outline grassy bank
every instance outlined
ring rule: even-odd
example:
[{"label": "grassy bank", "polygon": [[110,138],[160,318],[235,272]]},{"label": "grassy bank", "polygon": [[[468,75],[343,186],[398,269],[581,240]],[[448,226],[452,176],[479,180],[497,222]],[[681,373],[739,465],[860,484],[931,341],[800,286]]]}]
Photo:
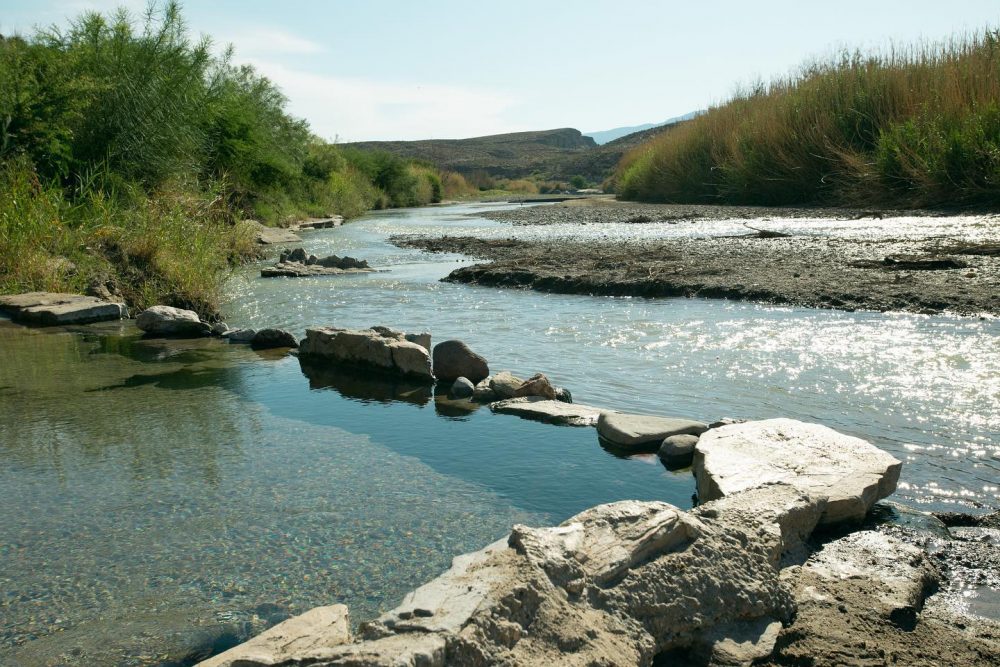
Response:
[{"label": "grassy bank", "polygon": [[977,36],[953,40],[949,44],[896,49],[872,56],[848,52],[833,60],[805,66],[797,75],[767,84],[759,84],[628,154],[618,167],[615,186],[623,198],[643,201],[777,205],[805,204],[910,207],[1000,207],[1000,33],[989,31]]},{"label": "grassy bank", "polygon": [[373,208],[422,205],[442,200],[451,181],[429,166],[392,156],[344,150],[313,136],[306,122],[289,116],[281,90],[248,66],[234,65],[231,50],[219,56],[208,39],[191,41],[178,5],[172,1],[136,18],[122,11],[109,15],[87,12],[64,28],[43,29],[29,36],[0,37],[0,292],[109,290],[136,309],[159,303],[192,308],[207,316],[217,312],[220,284],[231,267],[253,255],[255,248],[238,223],[246,217],[281,226],[304,217],[340,214],[351,218]]}]

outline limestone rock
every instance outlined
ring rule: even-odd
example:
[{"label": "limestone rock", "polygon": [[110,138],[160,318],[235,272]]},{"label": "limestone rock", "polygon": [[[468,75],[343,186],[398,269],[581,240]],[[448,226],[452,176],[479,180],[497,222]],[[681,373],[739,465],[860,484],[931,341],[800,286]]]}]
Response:
[{"label": "limestone rock", "polygon": [[404,375],[429,381],[433,379],[429,354],[426,348],[405,338],[405,334],[381,327],[364,330],[352,330],[332,327],[309,328],[300,344],[300,355],[311,357],[335,363],[369,367],[397,375]]},{"label": "limestone rock", "polygon": [[280,623],[240,645],[200,663],[198,667],[238,667],[242,665],[271,665],[294,660],[301,655],[309,655],[315,652],[348,643],[351,639],[348,609],[345,605],[339,604],[315,608]]},{"label": "limestone rock", "polygon": [[210,325],[201,321],[198,315],[193,311],[160,305],[156,305],[143,311],[136,317],[136,324],[138,328],[149,334],[161,336],[194,337],[208,335],[212,332]]},{"label": "limestone rock", "polygon": [[437,344],[433,350],[433,367],[436,377],[440,380],[448,382],[463,376],[475,384],[489,376],[489,370],[487,360],[474,352],[463,342],[456,340],[448,340]]},{"label": "limestone rock", "polygon": [[266,226],[257,221],[251,220],[245,220],[241,223],[245,228],[249,229],[258,243],[264,245],[270,245],[277,244],[301,242],[301,238],[288,230]]},{"label": "limestone rock", "polygon": [[680,434],[670,436],[664,439],[658,451],[659,458],[670,466],[683,467],[690,465],[693,459],[695,447],[698,441],[698,436],[689,434]]},{"label": "limestone rock", "polygon": [[421,346],[430,353],[431,351],[431,334],[428,332],[423,332],[419,333],[408,333],[404,334],[404,338],[408,341]]},{"label": "limestone rock", "polygon": [[556,400],[556,391],[548,379],[544,374],[538,373],[522,383],[514,392],[513,398],[528,397],[536,396],[551,400]]},{"label": "limestone rock", "polygon": [[597,426],[599,435],[613,445],[625,448],[647,447],[653,445],[659,446],[669,436],[685,434],[699,435],[707,430],[707,425],[693,420],[611,412],[604,412]]},{"label": "limestone rock", "polygon": [[17,322],[46,326],[85,323],[118,320],[128,316],[126,306],[121,303],[109,303],[98,297],[64,293],[32,292],[16,295],[0,296],[0,310],[9,313],[12,319]]},{"label": "limestone rock", "polygon": [[839,433],[825,426],[788,419],[773,419],[725,426],[705,432],[698,442],[693,463],[699,498],[705,501],[727,496],[769,483],[780,482],[796,487],[809,495],[826,497],[828,501],[820,523],[828,524],[844,521],[860,521],[876,501],[895,491],[902,463],[864,440]]},{"label": "limestone rock", "polygon": [[453,398],[471,398],[475,391],[475,387],[469,379],[460,376],[453,384],[448,394]]},{"label": "limestone rock", "polygon": [[595,426],[602,411],[601,409],[579,404],[571,404],[543,398],[538,396],[525,397],[508,399],[492,403],[490,407],[493,412],[501,414],[510,414],[526,418],[560,425],[579,426]]},{"label": "limestone rock", "polygon": [[251,348],[256,350],[261,349],[286,348],[298,348],[298,342],[294,335],[286,330],[273,328],[266,328],[257,331],[250,342]]},{"label": "limestone rock", "polygon": [[517,390],[523,383],[524,381],[507,371],[501,371],[493,376],[490,381],[490,388],[498,399],[505,399],[514,398]]},{"label": "limestone rock", "polygon": [[492,377],[488,377],[476,384],[473,396],[473,400],[480,403],[490,403],[496,400],[496,394],[491,387]]}]

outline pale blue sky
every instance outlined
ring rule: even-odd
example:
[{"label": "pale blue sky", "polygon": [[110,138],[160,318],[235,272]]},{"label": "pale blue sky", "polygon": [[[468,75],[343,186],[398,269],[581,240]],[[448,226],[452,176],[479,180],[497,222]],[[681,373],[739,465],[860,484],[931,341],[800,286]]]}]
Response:
[{"label": "pale blue sky", "polygon": [[[782,0],[677,2],[582,0],[571,2],[506,0],[502,2],[369,0],[188,0],[183,6],[192,32],[235,44],[238,60],[252,63],[284,89],[293,113],[308,120],[317,134],[346,141],[378,139],[454,138],[502,132],[571,126],[587,132],[662,120],[725,100],[738,84],[788,73],[809,58],[820,57],[842,47],[874,48],[917,40],[939,40],[958,33],[1000,26],[1000,3],[995,0],[840,0],[824,2]],[[145,0],[0,0],[0,33],[29,32],[34,25],[63,24],[84,9],[108,10],[120,5],[141,11]]]}]

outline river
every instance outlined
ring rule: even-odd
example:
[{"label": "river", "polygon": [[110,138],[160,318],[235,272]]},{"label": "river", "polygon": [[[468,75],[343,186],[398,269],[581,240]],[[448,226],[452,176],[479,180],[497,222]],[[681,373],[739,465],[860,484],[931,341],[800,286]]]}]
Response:
[{"label": "river", "polygon": [[[550,524],[595,504],[626,498],[660,499],[689,508],[695,486],[689,471],[669,472],[652,455],[622,459],[601,448],[592,429],[548,426],[438,401],[428,390],[335,373],[305,372],[295,357],[256,352],[216,340],[143,341],[130,323],[79,327],[75,333],[27,330],[0,320],[0,503],[0,665],[184,664],[198,647],[223,647],[272,622],[319,604],[346,603],[356,623],[394,605],[405,591],[445,569],[453,555],[481,547],[506,533],[513,523]],[[248,267],[227,284],[226,320],[236,326],[281,326],[298,334],[316,323],[360,328],[376,324],[463,340],[501,369],[525,376],[540,370],[571,390],[577,402],[618,409],[704,419],[787,416],[821,423],[870,440],[905,461],[897,500],[923,509],[976,509],[997,504],[1000,455],[1000,321],[995,319],[826,311],[693,299],[600,298],[481,288],[439,282],[467,258],[396,248],[386,238],[397,233],[509,236],[554,234],[600,239],[600,229],[514,227],[475,216],[494,205],[473,204],[375,213],[343,227],[306,233],[303,244],[309,253],[353,255],[389,271],[364,275],[261,280],[258,266]]]}]

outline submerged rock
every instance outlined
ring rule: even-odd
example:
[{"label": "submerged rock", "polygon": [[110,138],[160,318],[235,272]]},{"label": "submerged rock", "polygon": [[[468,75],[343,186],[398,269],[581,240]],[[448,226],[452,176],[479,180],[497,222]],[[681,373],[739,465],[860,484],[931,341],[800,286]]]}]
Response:
[{"label": "submerged rock", "polygon": [[435,376],[441,381],[453,381],[460,377],[468,378],[474,385],[489,376],[489,367],[486,359],[473,351],[462,341],[454,340],[448,340],[437,344],[433,351],[433,365]]},{"label": "submerged rock", "polygon": [[136,324],[139,329],[151,335],[181,337],[195,337],[209,335],[212,327],[207,323],[201,321],[196,312],[157,304],[143,311],[136,317]]},{"label": "submerged rock", "polygon": [[406,340],[405,334],[384,328],[375,328],[364,330],[351,330],[333,327],[307,328],[305,339],[300,342],[300,354],[306,357],[313,357],[335,363],[369,367],[393,374],[404,375],[431,381],[434,377],[431,370],[430,355],[424,346]]},{"label": "submerged rock", "polygon": [[270,328],[266,328],[256,332],[250,341],[251,348],[257,350],[279,348],[297,348],[299,344],[297,340],[292,333],[282,329]]},{"label": "submerged rock", "polygon": [[7,312],[15,322],[47,326],[119,320],[129,316],[124,303],[110,303],[98,297],[63,293],[31,292],[17,295],[0,296],[0,311]]},{"label": "submerged rock", "polygon": [[603,410],[584,405],[567,403],[536,396],[507,399],[499,402],[491,403],[490,408],[495,413],[516,415],[521,417],[560,425],[581,426],[595,426]]},{"label": "submerged rock", "polygon": [[798,488],[811,495],[828,498],[821,522],[861,521],[876,501],[895,491],[902,463],[866,441],[839,433],[825,426],[788,419],[772,419],[724,426],[710,431],[701,436],[695,450],[694,467],[699,498],[706,502],[769,483],[782,482]]},{"label": "submerged rock", "polygon": [[701,422],[687,419],[661,417],[612,412],[604,412],[597,426],[599,435],[613,445],[624,448],[634,448],[658,446],[669,436],[685,434],[699,435],[707,430],[707,425]]},{"label": "submerged rock", "polygon": [[222,333],[220,336],[226,339],[233,344],[250,344],[258,332],[253,328],[247,328],[245,329],[230,329]]}]

